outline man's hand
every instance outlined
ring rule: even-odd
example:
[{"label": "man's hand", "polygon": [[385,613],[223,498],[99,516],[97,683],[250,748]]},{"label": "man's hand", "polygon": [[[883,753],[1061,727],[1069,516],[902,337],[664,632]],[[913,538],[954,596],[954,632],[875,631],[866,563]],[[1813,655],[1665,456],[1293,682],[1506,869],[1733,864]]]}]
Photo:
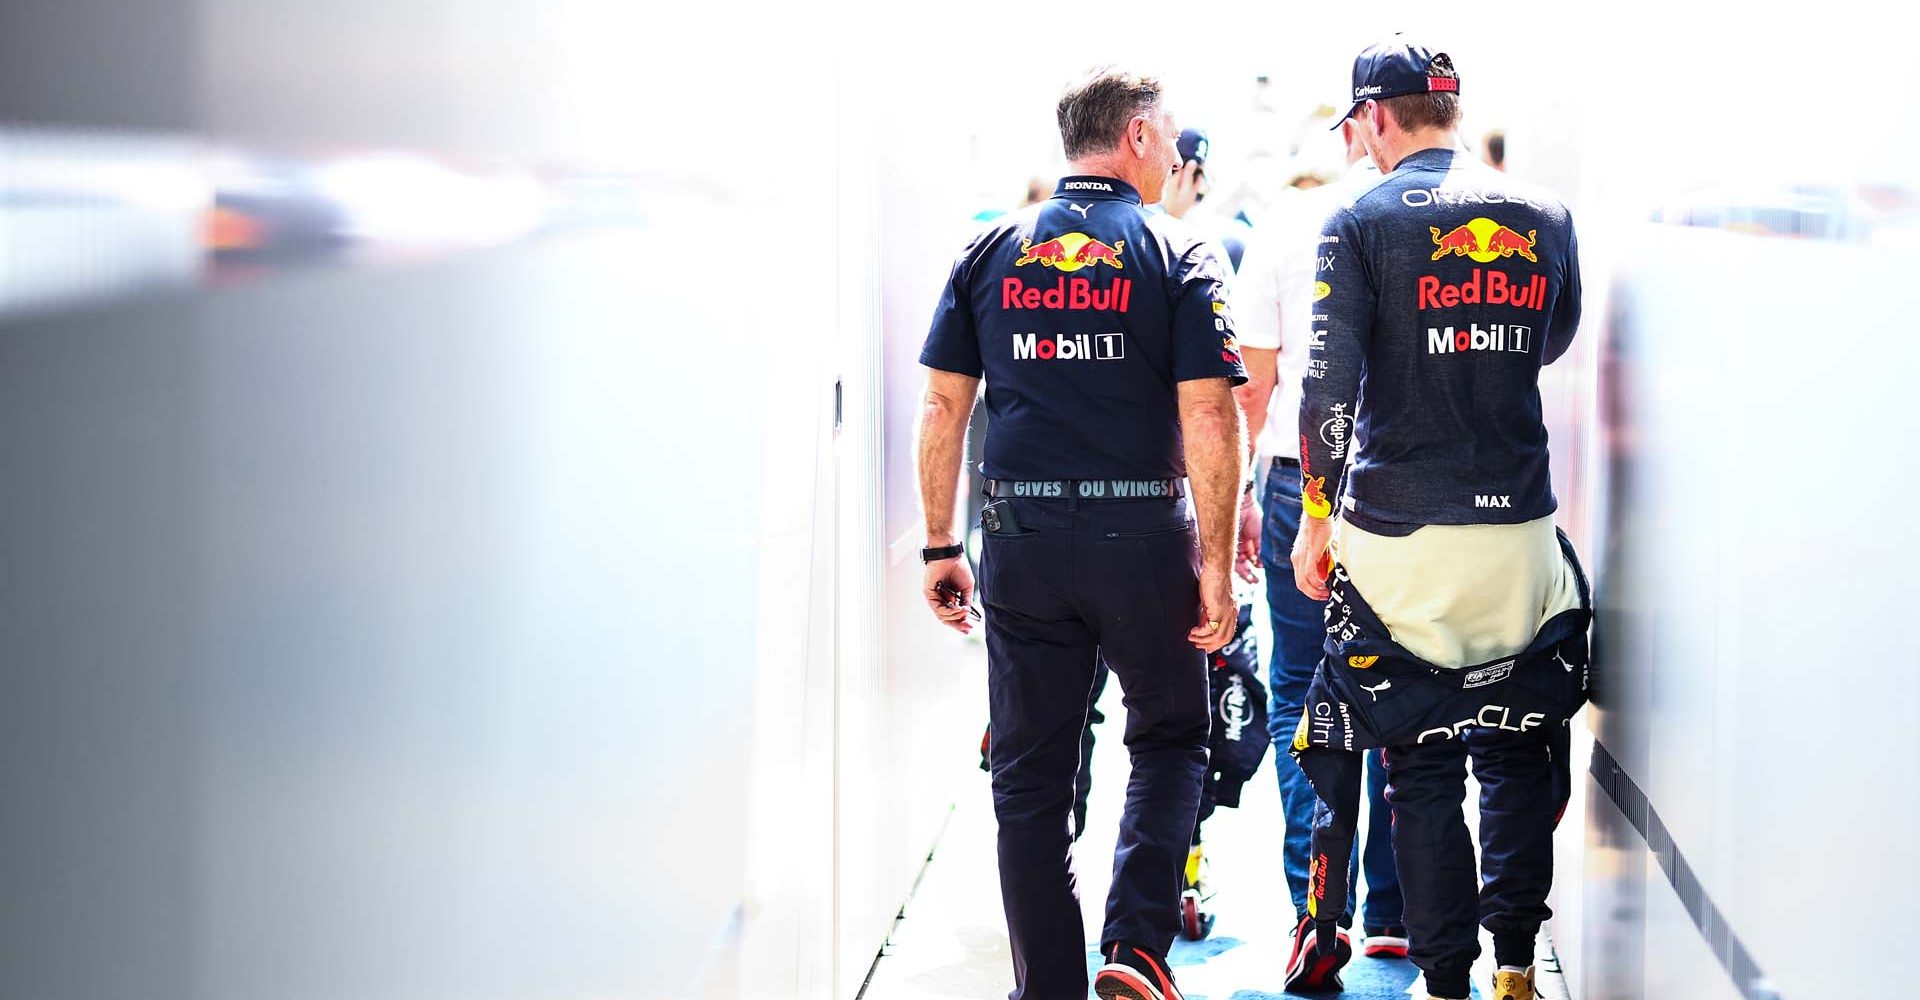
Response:
[{"label": "man's hand", "polygon": [[1202,619],[1189,634],[1189,641],[1207,652],[1229,643],[1237,625],[1237,608],[1232,598],[1230,576],[1235,559],[1239,507],[1242,499],[1241,476],[1245,454],[1242,418],[1226,377],[1180,381],[1177,388],[1184,450],[1199,536],[1201,560],[1200,599]]},{"label": "man's hand", "polygon": [[1331,567],[1328,555],[1330,546],[1332,519],[1303,514],[1292,552],[1292,563],[1297,587],[1305,595],[1319,601],[1328,600],[1330,593],[1327,582]]},{"label": "man's hand", "polygon": [[1227,568],[1203,564],[1200,581],[1201,622],[1189,632],[1189,642],[1204,652],[1212,652],[1223,647],[1232,640],[1238,625],[1238,608],[1233,599],[1232,588]]},{"label": "man's hand", "polygon": [[969,634],[973,628],[968,616],[973,612],[974,578],[964,556],[928,563],[925,568],[923,594],[935,617],[944,624],[963,634]]},{"label": "man's hand", "polygon": [[1261,577],[1254,571],[1262,567],[1260,552],[1262,524],[1262,511],[1249,495],[1242,500],[1234,572],[1243,580],[1249,583],[1258,583]]},{"label": "man's hand", "polygon": [[[965,442],[965,431],[979,382],[977,378],[935,369],[929,371],[918,432],[918,478],[926,528],[925,543],[931,549],[953,544],[956,496]],[[937,618],[964,635],[972,630],[967,617],[975,582],[963,556],[926,564],[922,593]],[[951,593],[940,592],[943,584]]]},{"label": "man's hand", "polygon": [[1182,218],[1198,203],[1200,191],[1200,164],[1196,161],[1188,160],[1174,172],[1167,182],[1162,194],[1162,206],[1166,213],[1176,218]]}]

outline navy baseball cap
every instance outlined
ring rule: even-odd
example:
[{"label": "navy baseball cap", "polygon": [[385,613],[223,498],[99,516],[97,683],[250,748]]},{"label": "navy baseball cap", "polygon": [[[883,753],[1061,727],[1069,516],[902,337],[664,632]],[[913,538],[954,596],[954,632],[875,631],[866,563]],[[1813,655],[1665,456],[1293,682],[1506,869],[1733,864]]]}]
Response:
[{"label": "navy baseball cap", "polygon": [[1368,47],[1355,60],[1352,76],[1352,105],[1348,112],[1335,121],[1332,128],[1336,129],[1368,100],[1382,100],[1393,97],[1434,92],[1459,93],[1458,77],[1431,76],[1429,70],[1436,59],[1444,59],[1451,65],[1451,58],[1444,53],[1437,53],[1406,40],[1405,35],[1397,34],[1387,40]]},{"label": "navy baseball cap", "polygon": [[1181,131],[1177,138],[1177,148],[1181,166],[1188,161],[1198,161],[1203,167],[1208,157],[1209,143],[1205,130],[1188,128]]}]

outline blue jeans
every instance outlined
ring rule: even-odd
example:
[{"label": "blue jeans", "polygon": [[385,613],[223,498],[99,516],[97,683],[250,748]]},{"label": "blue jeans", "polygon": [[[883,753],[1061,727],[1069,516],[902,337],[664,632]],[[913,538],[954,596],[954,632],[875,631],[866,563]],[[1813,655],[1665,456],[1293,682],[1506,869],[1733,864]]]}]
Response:
[{"label": "blue jeans", "polygon": [[[1301,517],[1300,472],[1296,464],[1275,465],[1267,476],[1261,551],[1272,621],[1273,645],[1270,662],[1270,708],[1268,719],[1286,824],[1282,861],[1297,920],[1307,912],[1309,863],[1315,792],[1290,754],[1292,738],[1304,708],[1307,689],[1321,656],[1324,639],[1323,605],[1301,593],[1294,582],[1290,555]],[[1403,925],[1403,900],[1391,842],[1390,812],[1385,798],[1386,774],[1380,750],[1367,754],[1368,834],[1358,861],[1368,888],[1362,923],[1369,927],[1397,927]],[[1349,892],[1342,923],[1351,926],[1358,880],[1349,876]]]}]

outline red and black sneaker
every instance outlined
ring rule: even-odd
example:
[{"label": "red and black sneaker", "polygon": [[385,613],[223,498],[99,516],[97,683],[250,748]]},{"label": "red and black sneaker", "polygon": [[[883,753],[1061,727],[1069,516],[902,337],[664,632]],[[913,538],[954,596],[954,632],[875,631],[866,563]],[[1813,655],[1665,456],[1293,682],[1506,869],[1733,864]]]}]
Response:
[{"label": "red and black sneaker", "polygon": [[1369,957],[1396,958],[1407,958],[1409,953],[1409,943],[1405,928],[1398,926],[1375,927],[1371,926],[1365,928],[1365,937],[1363,945],[1363,954]]},{"label": "red and black sneaker", "polygon": [[1338,971],[1351,959],[1353,952],[1350,936],[1346,930],[1336,928],[1331,947],[1321,944],[1312,916],[1302,918],[1295,932],[1293,949],[1288,963],[1283,989],[1290,992],[1331,992],[1343,990],[1343,983]]},{"label": "red and black sneaker", "polygon": [[1145,950],[1123,943],[1107,945],[1107,964],[1098,970],[1094,979],[1095,992],[1103,1000],[1185,1000],[1174,983],[1163,956],[1157,956]]}]

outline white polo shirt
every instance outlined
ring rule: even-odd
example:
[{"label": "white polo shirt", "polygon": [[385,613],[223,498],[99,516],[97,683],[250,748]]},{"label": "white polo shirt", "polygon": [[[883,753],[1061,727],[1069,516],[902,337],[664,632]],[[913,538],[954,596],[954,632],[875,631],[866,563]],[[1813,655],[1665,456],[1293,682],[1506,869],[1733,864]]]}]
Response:
[{"label": "white polo shirt", "polygon": [[1298,421],[1307,356],[1307,343],[1314,319],[1315,289],[1319,236],[1326,220],[1352,187],[1368,183],[1380,175],[1365,157],[1352,165],[1339,183],[1291,193],[1277,205],[1271,220],[1261,220],[1249,236],[1245,255],[1232,289],[1231,308],[1240,345],[1277,351],[1277,384],[1256,446],[1263,464],[1273,456],[1298,458]]}]

